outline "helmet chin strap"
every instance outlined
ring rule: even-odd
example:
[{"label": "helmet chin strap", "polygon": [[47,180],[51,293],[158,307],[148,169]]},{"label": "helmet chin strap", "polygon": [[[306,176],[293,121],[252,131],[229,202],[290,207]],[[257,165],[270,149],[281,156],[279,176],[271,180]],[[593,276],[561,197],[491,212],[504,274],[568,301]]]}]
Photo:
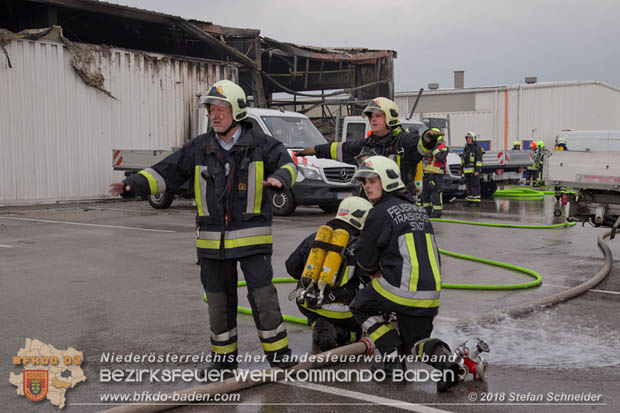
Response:
[{"label": "helmet chin strap", "polygon": [[232,129],[238,125],[239,125],[239,123],[233,120],[233,121],[230,126],[226,130],[219,134],[219,135],[224,136],[226,136]]}]

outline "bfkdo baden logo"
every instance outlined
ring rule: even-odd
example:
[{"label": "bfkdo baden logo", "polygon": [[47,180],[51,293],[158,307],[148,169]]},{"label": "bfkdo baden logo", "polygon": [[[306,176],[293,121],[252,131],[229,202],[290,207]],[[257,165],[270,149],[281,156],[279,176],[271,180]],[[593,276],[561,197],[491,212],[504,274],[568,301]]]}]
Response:
[{"label": "bfkdo baden logo", "polygon": [[23,391],[26,398],[32,401],[38,402],[39,401],[44,400],[48,392],[48,370],[23,370]]},{"label": "bfkdo baden logo", "polygon": [[24,367],[20,374],[10,373],[9,381],[17,387],[17,395],[23,396],[34,402],[39,402],[47,399],[54,405],[61,409],[65,407],[65,397],[68,390],[74,388],[77,384],[87,379],[81,367],[84,359],[82,352],[70,347],[65,350],[59,350],[52,346],[35,339],[27,338],[25,345],[13,358],[13,367]]}]

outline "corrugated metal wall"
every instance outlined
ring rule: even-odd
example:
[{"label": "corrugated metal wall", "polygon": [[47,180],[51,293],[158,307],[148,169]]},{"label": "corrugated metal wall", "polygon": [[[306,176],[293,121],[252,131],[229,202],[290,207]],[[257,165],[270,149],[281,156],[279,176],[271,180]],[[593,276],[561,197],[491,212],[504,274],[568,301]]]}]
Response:
[{"label": "corrugated metal wall", "polygon": [[164,149],[181,145],[190,138],[194,96],[196,92],[205,92],[211,84],[222,79],[238,80],[237,67],[228,63],[185,59],[118,49],[93,47],[91,69],[99,68],[105,79],[104,86],[115,98],[110,97],[101,91],[86,85],[71,67],[71,56],[66,46],[56,42],[16,40],[6,46],[12,65],[10,69],[4,54],[0,54],[0,169],[0,204],[96,198],[106,196],[109,183],[123,176],[112,169],[112,149]]},{"label": "corrugated metal wall", "polygon": [[[568,82],[564,83],[511,86],[504,90],[498,89],[475,93],[476,110],[471,112],[451,112],[453,145],[460,146],[462,142],[458,139],[464,137],[468,130],[477,132],[481,140],[491,140],[492,149],[502,149],[506,142],[509,149],[515,140],[543,140],[546,146],[552,148],[556,137],[562,129],[586,130],[591,129],[620,129],[620,90],[600,83],[601,82]],[[410,101],[407,96],[399,96],[395,99],[401,113],[408,113]],[[505,90],[508,90],[508,139],[505,141]],[[445,117],[449,112],[423,113],[424,116]],[[454,94],[442,94],[435,97],[450,101]]]}]

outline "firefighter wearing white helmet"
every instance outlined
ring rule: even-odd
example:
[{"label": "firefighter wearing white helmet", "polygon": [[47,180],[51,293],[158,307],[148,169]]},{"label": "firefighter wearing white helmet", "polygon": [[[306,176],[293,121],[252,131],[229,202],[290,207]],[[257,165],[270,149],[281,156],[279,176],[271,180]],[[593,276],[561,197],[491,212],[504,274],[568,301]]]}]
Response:
[{"label": "firefighter wearing white helmet", "polygon": [[203,103],[207,105],[211,126],[210,130],[186,143],[183,147],[155,165],[127,178],[124,182],[111,184],[110,193],[129,197],[178,191],[183,184],[192,180],[197,210],[197,253],[201,269],[201,279],[205,296],[209,305],[209,323],[211,347],[213,362],[209,369],[233,369],[237,367],[237,268],[239,264],[248,282],[248,296],[253,312],[258,335],[267,359],[272,366],[285,367],[291,365],[287,333],[280,311],[276,290],[271,281],[273,274],[271,263],[272,247],[272,215],[270,198],[265,188],[277,191],[290,189],[296,178],[296,167],[282,143],[252,127],[250,123],[243,121],[247,116],[245,93],[239,86],[225,79],[216,83],[210,88]]},{"label": "firefighter wearing white helmet", "polygon": [[[348,307],[360,287],[361,271],[355,264],[355,246],[372,205],[369,201],[359,197],[352,196],[344,199],[340,204],[336,217],[324,224],[334,230],[342,229],[349,233],[349,239],[344,252],[344,256],[338,272],[338,276],[334,288],[330,292],[327,300],[319,305],[301,297],[299,293],[300,289],[295,292],[296,302],[300,312],[306,316],[313,331],[312,338],[322,351],[327,351],[339,346],[345,345],[358,340],[361,336],[361,328],[354,318]],[[316,247],[315,242],[316,232],[306,237],[302,242],[291,254],[286,261],[285,265],[289,274],[296,279],[300,279],[304,270],[310,250]],[[362,274],[367,279],[369,274]]]},{"label": "firefighter wearing white helmet", "polygon": [[480,190],[480,175],[483,163],[483,157],[481,148],[477,143],[477,137],[476,133],[472,131],[468,131],[465,137],[466,142],[461,159],[462,173],[465,179],[467,191],[466,200],[466,205],[479,206],[481,201]]},{"label": "firefighter wearing white helmet", "polygon": [[[438,312],[441,284],[441,266],[431,222],[424,208],[416,205],[400,179],[397,165],[389,159],[377,155],[366,159],[355,174],[358,179],[362,179],[369,199],[374,203],[358,241],[355,253],[358,266],[373,276],[371,282],[358,292],[350,308],[358,322],[382,355],[384,362],[373,368],[381,368],[389,377],[397,370],[405,369],[404,359],[399,356],[421,352],[420,356],[428,356],[430,360],[439,360],[432,355],[450,355],[448,344],[436,339],[429,339],[433,328],[433,318]],[[433,367],[444,370],[448,368],[452,373],[441,375],[446,379],[438,383],[438,391],[447,391],[457,382],[458,364],[449,362],[444,358],[437,362],[430,363]],[[384,314],[395,313],[400,330],[395,329]],[[415,346],[422,341],[429,344]]]},{"label": "firefighter wearing white helmet", "polygon": [[297,156],[315,155],[320,158],[332,159],[359,166],[363,160],[370,156],[379,155],[387,157],[396,162],[404,181],[408,183],[413,180],[418,162],[428,153],[434,149],[438,138],[441,134],[430,129],[425,129],[421,134],[405,132],[400,125],[398,106],[392,100],[382,97],[378,97],[371,100],[363,111],[363,115],[368,118],[371,130],[367,137],[361,136],[356,139],[345,142],[337,142],[310,147],[296,153]]}]

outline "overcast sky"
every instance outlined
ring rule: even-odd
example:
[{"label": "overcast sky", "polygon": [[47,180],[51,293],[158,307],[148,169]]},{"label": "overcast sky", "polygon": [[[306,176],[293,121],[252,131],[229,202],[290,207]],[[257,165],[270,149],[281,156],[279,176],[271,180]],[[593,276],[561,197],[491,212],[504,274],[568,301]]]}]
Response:
[{"label": "overcast sky", "polygon": [[357,47],[395,50],[398,54],[395,63],[395,88],[397,92],[417,89],[435,81],[442,87],[453,87],[453,70],[465,70],[465,87],[506,85],[522,82],[525,76],[536,76],[539,81],[598,80],[620,87],[620,0],[376,0],[304,0],[219,0],[109,0],[110,2],[233,27],[260,29],[261,35],[285,42],[326,47]]}]

